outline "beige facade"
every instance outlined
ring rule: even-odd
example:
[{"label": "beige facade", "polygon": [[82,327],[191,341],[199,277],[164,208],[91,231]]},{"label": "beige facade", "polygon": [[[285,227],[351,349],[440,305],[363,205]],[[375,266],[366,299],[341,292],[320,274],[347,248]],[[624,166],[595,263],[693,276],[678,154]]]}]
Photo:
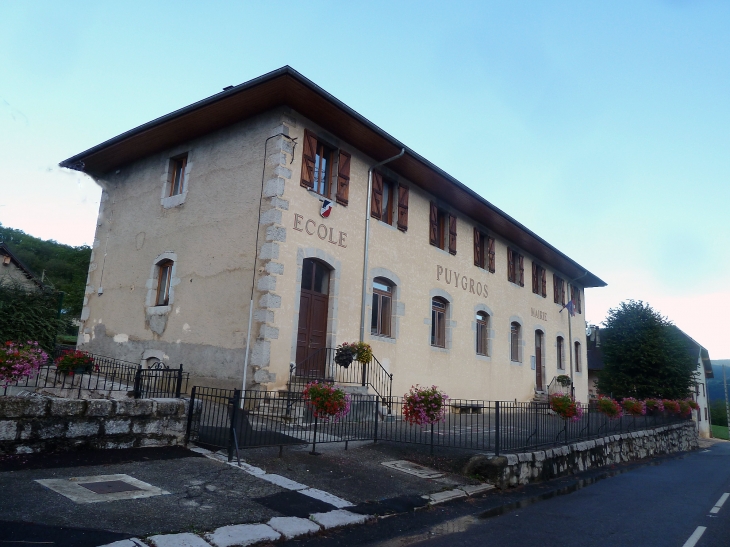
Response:
[{"label": "beige facade", "polygon": [[[250,291],[254,287],[247,386],[282,388],[288,380],[290,363],[296,363],[302,293],[302,267],[312,258],[330,272],[322,302],[326,302],[326,347],[334,347],[360,338],[366,221],[371,209],[368,199],[368,169],[389,155],[374,157],[340,134],[333,125],[286,104],[268,108],[219,128],[155,149],[139,151],[128,162],[107,162],[89,171],[104,188],[89,274],[79,345],[85,349],[135,362],[156,358],[174,365],[181,363],[204,385],[241,386],[246,356]],[[371,344],[376,358],[393,377],[393,394],[403,394],[412,384],[436,385],[454,398],[531,400],[537,386],[536,332],[542,333],[542,388],[559,374],[573,374],[577,400],[589,398],[584,314],[572,316],[553,300],[553,273],[565,280],[582,276],[590,287],[604,284],[591,274],[574,275],[582,268],[499,211],[501,227],[492,217],[474,218],[469,200],[483,204],[477,197],[459,200],[409,175],[403,161],[394,161],[376,171],[409,192],[406,231],[371,217],[366,284],[365,341]],[[347,206],[335,202],[337,164],[326,197],[300,185],[305,131],[314,134],[334,155],[341,150],[351,156]],[[387,280],[391,287],[390,337],[371,334],[373,279]],[[456,255],[430,244],[430,216],[432,205],[456,219]],[[475,265],[474,228],[495,239],[495,273]],[[432,345],[432,298],[445,302],[444,348]],[[508,281],[508,247],[524,257],[524,286]],[[184,192],[170,197],[171,167],[185,154]],[[488,314],[486,356],[476,354],[477,312]],[[546,270],[547,296],[532,293],[532,261]],[[171,264],[168,302],[159,306],[160,275],[166,275],[163,264]],[[62,164],[70,166],[81,157],[93,159],[94,150],[126,145],[124,140],[104,144]],[[512,354],[512,323],[519,324],[519,350],[516,361]],[[525,230],[524,245],[501,235],[507,230]],[[331,198],[334,207],[326,218],[320,215],[323,198]],[[558,336],[563,339],[563,369],[558,369]],[[585,304],[581,280],[573,284]],[[565,265],[570,271],[560,270],[549,262]],[[544,254],[539,259],[529,249]]]}]

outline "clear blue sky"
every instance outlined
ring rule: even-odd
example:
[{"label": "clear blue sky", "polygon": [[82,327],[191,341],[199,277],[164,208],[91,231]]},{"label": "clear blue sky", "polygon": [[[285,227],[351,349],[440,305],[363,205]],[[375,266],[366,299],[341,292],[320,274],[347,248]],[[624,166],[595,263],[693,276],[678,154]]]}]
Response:
[{"label": "clear blue sky", "polygon": [[711,358],[730,358],[727,313],[730,307],[728,214],[730,183],[730,3],[674,0],[633,2],[255,2],[3,2],[0,6],[0,223],[73,245],[92,242],[100,190],[83,175],[58,169],[56,163],[137,125],[279,67],[288,64],[491,201],[609,283],[608,287],[587,292],[587,319],[598,324],[609,308],[628,298],[646,300],[710,350]]}]

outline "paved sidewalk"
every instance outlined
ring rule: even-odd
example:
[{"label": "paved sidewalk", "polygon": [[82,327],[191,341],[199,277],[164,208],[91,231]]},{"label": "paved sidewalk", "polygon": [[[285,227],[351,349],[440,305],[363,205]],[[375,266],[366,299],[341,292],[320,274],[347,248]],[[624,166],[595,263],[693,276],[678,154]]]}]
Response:
[{"label": "paved sidewalk", "polygon": [[[121,540],[119,547],[145,545],[138,538],[145,538],[145,543],[162,547],[166,545],[233,546],[293,537],[343,525],[362,523],[373,516],[412,510],[419,506],[482,493],[465,488],[479,483],[448,472],[434,478],[423,478],[381,465],[403,457],[393,446],[367,444],[358,446],[318,445],[321,456],[310,456],[305,448],[290,448],[278,459],[278,449],[259,449],[240,453],[245,462],[241,467],[227,463],[224,457],[201,450],[170,449],[139,449],[85,452],[0,460],[0,509],[4,518],[0,525],[0,541],[54,541],[53,545],[98,546]],[[105,476],[112,481],[102,486],[136,491],[108,494],[88,493],[78,498],[78,493],[98,486]],[[105,497],[116,496],[113,501],[97,501]]]}]

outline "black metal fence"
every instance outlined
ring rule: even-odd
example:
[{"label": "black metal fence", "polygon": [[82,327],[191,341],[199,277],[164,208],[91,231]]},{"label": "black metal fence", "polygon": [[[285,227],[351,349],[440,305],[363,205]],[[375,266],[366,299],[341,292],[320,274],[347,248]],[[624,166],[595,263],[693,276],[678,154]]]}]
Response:
[{"label": "black metal fence", "polygon": [[425,445],[431,447],[456,448],[492,452],[496,454],[519,452],[562,445],[622,433],[647,429],[667,424],[683,422],[690,417],[661,413],[643,416],[627,416],[612,420],[597,410],[594,404],[589,404],[578,421],[564,420],[549,409],[549,404],[474,400],[450,400],[444,420],[431,426],[410,425],[404,418],[402,397],[391,397],[384,404],[379,396],[351,394],[351,410],[341,421],[324,422],[315,418],[301,394],[258,391],[225,390],[196,386],[192,388],[187,440],[209,447],[227,449],[230,459],[238,449],[262,447],[312,444],[313,453],[318,443],[361,441],[384,441]]},{"label": "black metal fence", "polygon": [[[23,391],[35,391],[42,389],[48,393],[71,397],[81,397],[84,392],[93,392],[110,395],[114,392],[126,392],[135,398],[164,397],[179,397],[188,390],[189,373],[183,371],[182,363],[177,369],[163,368],[143,369],[141,365],[112,358],[83,352],[92,359],[93,365],[85,370],[61,372],[52,361],[40,368],[35,375],[0,387],[0,395],[14,394]],[[60,347],[54,351],[54,357],[61,355],[68,348]]]},{"label": "black metal fence", "polygon": [[337,365],[334,360],[336,348],[321,348],[299,363],[290,367],[290,375],[289,384],[316,380],[336,383],[342,385],[354,385],[372,388],[374,392],[382,398],[388,398],[392,396],[392,383],[393,375],[387,372],[380,362],[373,356],[370,362],[364,363],[355,360],[347,367]]}]

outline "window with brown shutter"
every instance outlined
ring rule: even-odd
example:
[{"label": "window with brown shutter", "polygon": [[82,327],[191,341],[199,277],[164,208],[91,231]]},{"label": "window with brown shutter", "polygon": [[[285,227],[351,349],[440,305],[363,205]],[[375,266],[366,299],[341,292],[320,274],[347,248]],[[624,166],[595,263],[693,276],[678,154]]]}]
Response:
[{"label": "window with brown shutter", "polygon": [[316,136],[307,130],[305,130],[305,134],[303,150],[301,186],[308,188],[325,197],[330,197],[332,192],[331,186],[332,170],[332,165],[334,154],[334,150],[322,142],[318,140]]},{"label": "window with brown shutter", "polygon": [[441,249],[446,250],[446,245],[448,241],[450,254],[455,254],[456,234],[455,217],[452,217],[454,220],[453,226],[450,220],[450,215],[444,211],[439,209],[434,202],[431,202],[430,213],[430,218],[429,237],[431,245],[437,246]]},{"label": "window with brown shutter", "polygon": [[566,294],[565,287],[565,281],[560,277],[556,274],[553,274],[554,296],[554,302],[563,306],[566,304],[565,299]]},{"label": "window with brown shutter", "polygon": [[482,311],[481,311],[476,314],[476,352],[478,355],[489,356],[489,315]]},{"label": "window with brown shutter", "polygon": [[372,174],[372,185],[371,208],[371,216],[377,219],[381,219],[382,215],[383,185],[383,180],[382,175],[374,171]]},{"label": "window with brown shutter", "polygon": [[431,336],[431,345],[437,347],[446,348],[445,338],[445,321],[448,302],[441,298],[437,297],[432,299]]},{"label": "window with brown shutter", "polygon": [[543,297],[546,297],[546,272],[545,268],[533,261],[532,264],[532,289],[533,293],[537,294]]},{"label": "window with brown shutter", "polygon": [[304,136],[301,181],[301,186],[312,190],[314,186],[314,177],[315,159],[317,148],[317,139],[315,135],[305,129]]},{"label": "window with brown shutter", "polygon": [[348,205],[349,193],[350,171],[350,167],[351,155],[341,150],[339,151],[338,166],[338,174],[336,198],[337,203],[346,206]]},{"label": "window with brown shutter", "polygon": [[547,294],[547,278],[546,271],[543,267],[542,271],[541,282],[541,294],[543,298],[546,298]]},{"label": "window with brown shutter", "polygon": [[393,223],[393,198],[395,191],[396,183],[387,179],[383,179],[382,207],[380,220],[390,225]]},{"label": "window with brown shutter", "polygon": [[454,215],[449,215],[449,254],[455,255],[457,251],[457,219]]},{"label": "window with brown shutter", "polygon": [[519,273],[519,285],[524,288],[524,259],[522,255],[518,255]]},{"label": "window with brown shutter", "polygon": [[409,187],[401,185],[398,188],[398,216],[397,225],[398,229],[404,232],[407,231],[408,225],[408,213],[409,191]]},{"label": "window with brown shutter", "polygon": [[489,272],[494,273],[495,271],[495,239],[491,237],[487,238],[487,242],[488,268]]},{"label": "window with brown shutter", "polygon": [[515,253],[512,249],[508,248],[508,281],[515,283]]},{"label": "window with brown shutter", "polygon": [[484,268],[484,263],[483,244],[482,235],[480,231],[474,226],[474,263],[476,267]]},{"label": "window with brown shutter", "polygon": [[438,231],[439,233],[438,218],[438,209],[435,203],[431,202],[430,205],[429,233],[430,244],[434,246],[440,246],[439,244]]},{"label": "window with brown shutter", "polygon": [[581,294],[579,286],[578,288],[571,285],[570,289],[571,299],[574,304],[576,313],[582,313],[581,298]]}]

